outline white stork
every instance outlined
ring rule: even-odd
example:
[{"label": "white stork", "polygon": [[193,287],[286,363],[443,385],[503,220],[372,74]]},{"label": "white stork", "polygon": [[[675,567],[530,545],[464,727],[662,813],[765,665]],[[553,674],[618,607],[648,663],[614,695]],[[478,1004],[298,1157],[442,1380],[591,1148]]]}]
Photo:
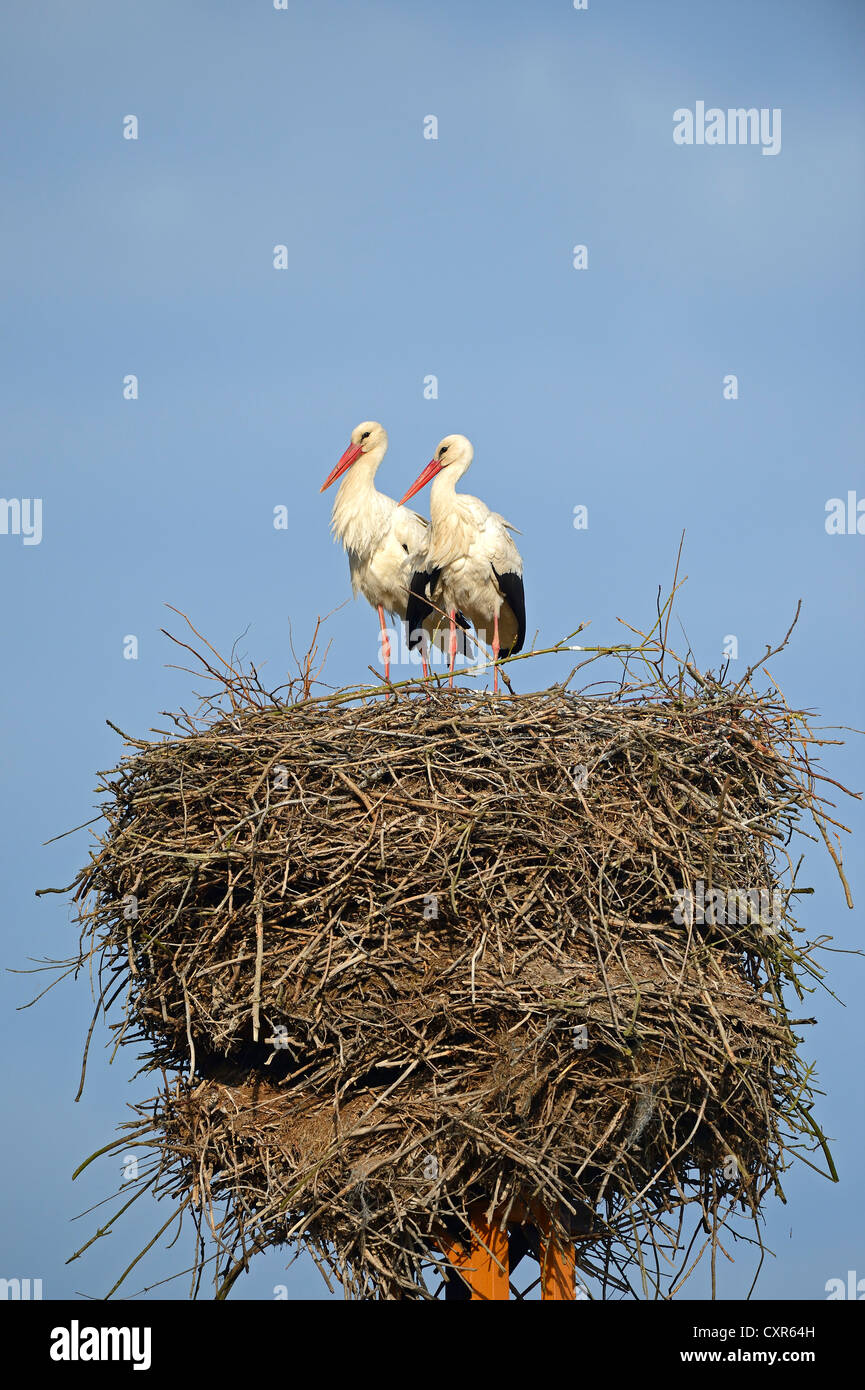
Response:
[{"label": "white stork", "polygon": [[433,458],[403,498],[400,506],[433,479],[430,503],[431,532],[424,567],[413,575],[407,614],[410,646],[418,644],[417,630],[429,617],[432,605],[448,614],[450,630],[450,685],[453,681],[459,609],[471,620],[481,642],[485,642],[489,626],[493,627],[494,693],[498,690],[498,660],[501,651],[507,657],[520,651],[524,643],[526,626],[522,560],[510,533],[516,529],[477,498],[455,491],[455,485],[471,465],[474,449],[465,435],[453,434],[441,440]]},{"label": "white stork", "polygon": [[[425,564],[429,527],[425,519],[377,490],[374,484],[375,474],[388,448],[388,437],[383,425],[374,421],[364,421],[352,431],[350,444],[320,489],[324,491],[345,474],[336,496],[332,513],[332,532],[347,552],[354,595],[361,593],[379,613],[386,682],[390,679],[390,642],[385,625],[384,610],[405,619],[411,575]],[[427,672],[426,656],[422,651],[424,676]]]}]

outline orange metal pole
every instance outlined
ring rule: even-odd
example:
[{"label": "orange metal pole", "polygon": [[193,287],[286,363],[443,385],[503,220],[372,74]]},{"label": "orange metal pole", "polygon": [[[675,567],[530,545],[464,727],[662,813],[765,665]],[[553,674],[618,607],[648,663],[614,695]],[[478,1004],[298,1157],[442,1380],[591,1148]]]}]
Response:
[{"label": "orange metal pole", "polygon": [[[450,1262],[469,1286],[472,1301],[505,1301],[509,1299],[509,1276],[508,1231],[500,1226],[500,1214],[494,1213],[491,1219],[486,1216],[486,1204],[481,1202],[474,1205],[469,1212],[471,1231],[471,1248],[467,1251],[460,1241],[443,1232],[438,1237],[438,1243]],[[523,1224],[530,1221],[539,1227],[540,1237],[541,1297],[546,1300],[574,1301],[576,1296],[575,1255],[573,1242],[563,1246],[554,1238],[550,1216],[539,1207],[516,1204],[511,1209],[511,1221]]]},{"label": "orange metal pole", "polygon": [[496,1222],[496,1213],[489,1220],[486,1216],[484,1203],[478,1203],[470,1213],[472,1232],[472,1258],[473,1272],[471,1277],[472,1301],[507,1301],[509,1297],[509,1267],[507,1230],[500,1229]]},{"label": "orange metal pole", "polygon": [[537,1219],[541,1234],[540,1247],[541,1293],[542,1299],[547,1300],[575,1301],[576,1294],[575,1261],[574,1245],[570,1242],[563,1248],[552,1234],[552,1226],[549,1216],[546,1212],[538,1211]]}]

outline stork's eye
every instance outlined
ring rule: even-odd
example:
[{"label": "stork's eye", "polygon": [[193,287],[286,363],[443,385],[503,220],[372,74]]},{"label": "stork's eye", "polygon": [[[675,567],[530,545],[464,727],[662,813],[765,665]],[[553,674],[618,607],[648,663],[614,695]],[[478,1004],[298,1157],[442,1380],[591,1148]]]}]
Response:
[{"label": "stork's eye", "polygon": [[440,460],[444,455],[446,453],[449,446],[443,446],[440,451],[439,456]]},{"label": "stork's eye", "polygon": [[361,438],[361,442],[362,442],[369,437],[371,431],[367,431],[362,434]]}]

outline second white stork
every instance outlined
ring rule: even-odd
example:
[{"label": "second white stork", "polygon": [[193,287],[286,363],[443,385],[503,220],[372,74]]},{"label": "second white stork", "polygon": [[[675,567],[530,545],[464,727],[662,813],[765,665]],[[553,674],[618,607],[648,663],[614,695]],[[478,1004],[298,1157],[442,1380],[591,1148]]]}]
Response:
[{"label": "second white stork", "polygon": [[500,654],[508,657],[520,651],[525,641],[526,623],[522,560],[511,534],[516,528],[478,499],[455,490],[455,486],[473,462],[473,447],[466,437],[457,433],[441,439],[433,458],[401,501],[401,506],[433,479],[430,500],[430,535],[424,566],[413,576],[407,612],[410,645],[418,643],[418,630],[434,610],[447,612],[450,630],[450,682],[452,686],[460,609],[472,623],[480,641],[486,644],[491,627],[494,664],[494,694],[498,689],[498,662]]},{"label": "second white stork", "polygon": [[[389,682],[391,649],[384,618],[385,611],[405,619],[411,575],[424,564],[428,540],[428,524],[425,519],[377,490],[374,483],[375,474],[388,448],[388,437],[383,425],[374,421],[364,421],[352,431],[349,445],[320,489],[324,491],[342,477],[332,510],[332,532],[347,552],[354,595],[361,593],[379,613],[385,678]],[[427,662],[423,656],[423,670],[427,674]]]}]

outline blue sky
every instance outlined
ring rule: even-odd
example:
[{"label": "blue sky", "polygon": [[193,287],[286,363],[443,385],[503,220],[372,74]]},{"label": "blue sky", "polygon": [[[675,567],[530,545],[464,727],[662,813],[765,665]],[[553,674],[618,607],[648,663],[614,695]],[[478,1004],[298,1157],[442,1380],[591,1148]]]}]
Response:
[{"label": "blue sky", "polygon": [[[346,562],[328,537],[330,498],[317,492],[359,419],[380,418],[391,437],[378,485],[400,497],[446,432],[472,438],[476,460],[464,485],[520,527],[530,629],[544,646],[589,619],[593,641],[618,640],[617,617],[646,622],[686,529],[680,617],[701,667],[718,664],[725,635],[738,637],[741,668],[784,632],[801,596],[804,610],[791,647],[772,667],[791,702],[818,710],[826,723],[862,726],[863,535],[826,535],[826,500],[865,490],[863,463],[864,10],[858,3],[732,0],[728,3],[538,3],[411,4],[192,0],[25,4],[18,0],[0,18],[4,144],[0,274],[6,314],[0,362],[3,497],[43,499],[41,544],[0,533],[4,603],[3,824],[9,967],[75,949],[66,903],[33,890],[69,882],[87,853],[86,831],[45,847],[43,841],[93,816],[95,776],[122,753],[105,718],[140,736],[192,695],[160,627],[181,628],[166,602],[184,610],[217,647],[243,650],[276,686],[289,670],[289,620],[298,647],[330,610],[327,679],[336,686],[363,679],[378,650],[373,610],[351,602]],[[84,1099],[73,1105],[90,1005],[86,988],[65,986],[23,1014],[31,982],[5,973],[4,1277],[42,1277],[46,1297],[102,1293],[167,1214],[143,1203],[72,1267],[63,1262],[91,1234],[92,1220],[71,1218],[112,1190],[120,1175],[109,1163],[70,1183],[77,1162],[109,1139],[128,1102],[147,1094],[129,1058],[93,1051]],[[830,983],[847,1005],[816,995],[807,1043],[827,1092],[817,1115],[834,1144],[840,1187],[802,1168],[787,1175],[787,1206],[770,1206],[760,1297],[821,1299],[826,1280],[863,1268],[861,960],[829,955]],[[783,148],[675,146],[673,111],[705,105],[780,108]],[[805,861],[816,892],[801,920],[852,949],[861,946],[861,911],[849,913],[822,851]],[[235,1297],[326,1296],[316,1270],[274,1254],[258,1260]],[[861,739],[827,751],[826,770],[850,787],[865,787]],[[863,896],[861,804],[846,802],[839,817],[857,829],[847,866],[856,901]],[[722,1298],[743,1295],[754,1265],[743,1251],[720,1273]],[[177,1253],[155,1253],[134,1290],[177,1269]],[[533,685],[562,676],[559,662],[538,660]],[[139,116],[139,140],[121,138],[128,113]],[[126,374],[139,376],[139,399],[122,399]],[[738,376],[738,400],[723,399],[723,377]],[[588,246],[588,269],[571,266],[576,243]],[[288,247],[288,270],[272,268],[276,244]],[[426,115],[438,117],[438,140],[422,138]],[[291,510],[287,530],[271,524],[278,504]],[[588,506],[588,529],[571,525],[577,504]],[[138,660],[123,659],[128,634],[139,638]],[[438,399],[422,395],[427,375],[438,376]]]}]

